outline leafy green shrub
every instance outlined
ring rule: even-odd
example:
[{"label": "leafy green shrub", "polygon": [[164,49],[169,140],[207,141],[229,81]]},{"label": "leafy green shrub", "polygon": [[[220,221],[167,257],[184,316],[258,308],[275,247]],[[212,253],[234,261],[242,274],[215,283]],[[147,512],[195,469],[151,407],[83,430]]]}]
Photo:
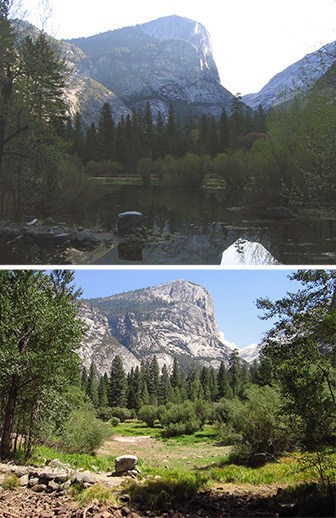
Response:
[{"label": "leafy green shrub", "polygon": [[164,427],[163,434],[165,437],[169,437],[187,434],[191,434],[202,428],[202,421],[197,418],[195,406],[191,401],[187,401],[182,404],[178,404],[172,405],[160,414],[160,422]]},{"label": "leafy green shrub", "polygon": [[85,173],[89,176],[93,177],[106,176],[106,177],[111,176],[120,176],[123,172],[123,168],[122,164],[118,162],[114,162],[110,160],[105,160],[100,162],[93,161],[89,161],[84,168]]},{"label": "leafy green shrub", "polygon": [[140,421],[142,421],[146,423],[148,427],[153,427],[155,426],[155,422],[158,417],[158,409],[156,406],[152,405],[145,405],[140,408],[140,409],[138,413],[138,417]]},{"label": "leafy green shrub", "polygon": [[109,421],[112,426],[115,427],[119,425],[120,423],[120,419],[116,417],[113,416]]},{"label": "leafy green shrub", "polygon": [[170,186],[193,187],[201,187],[203,183],[204,178],[207,168],[207,161],[192,153],[188,153],[183,157],[179,158],[175,158],[170,155],[165,156],[164,163],[160,162],[161,171],[164,183]]},{"label": "leafy green shrub", "polygon": [[103,423],[94,416],[91,412],[84,410],[76,410],[70,414],[70,416],[61,433],[59,446],[61,450],[67,453],[83,453],[92,454],[96,449],[100,447],[106,438],[112,433],[111,425],[107,423]]},{"label": "leafy green shrub", "polygon": [[134,416],[134,412],[131,410],[127,408],[123,407],[113,407],[111,410],[111,417],[115,417],[117,418],[122,422],[126,421],[128,419],[132,419]]},{"label": "leafy green shrub", "polygon": [[268,386],[260,387],[252,386],[246,390],[246,401],[241,401],[237,398],[231,400],[223,401],[221,408],[221,414],[224,421],[220,427],[222,440],[227,440],[230,436],[235,438],[235,442],[241,443],[245,454],[249,452],[251,454],[261,452],[276,454],[292,449],[296,446],[302,435],[302,425],[301,420],[296,414],[286,414],[283,409],[284,402],[278,390]]},{"label": "leafy green shrub", "polygon": [[102,420],[102,421],[106,422],[110,421],[113,416],[112,409],[111,407],[107,406],[105,407],[99,407],[96,414],[98,419]]}]

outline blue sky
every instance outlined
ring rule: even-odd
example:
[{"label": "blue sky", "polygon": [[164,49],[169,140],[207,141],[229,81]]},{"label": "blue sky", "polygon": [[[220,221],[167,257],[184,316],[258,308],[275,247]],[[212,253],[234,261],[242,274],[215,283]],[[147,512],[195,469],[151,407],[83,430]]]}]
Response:
[{"label": "blue sky", "polygon": [[211,36],[214,55],[220,74],[222,84],[234,94],[239,92],[245,94],[258,91],[268,82],[271,77],[307,54],[336,39],[336,2],[332,0],[238,0],[209,0],[205,1],[191,0],[126,0],[122,2],[115,2],[111,0],[97,0],[93,3],[80,0],[22,0],[22,5],[28,19],[37,26],[41,26],[41,18],[38,14],[40,4],[47,1],[52,8],[52,15],[46,25],[46,31],[60,38],[68,38],[92,35],[114,29],[146,22],[164,16],[175,14],[199,21],[206,27]]},{"label": "blue sky", "polygon": [[273,300],[283,297],[287,291],[296,291],[299,284],[289,280],[288,275],[294,270],[270,269],[264,270],[256,269],[250,270],[188,269],[149,269],[83,270],[75,270],[75,284],[82,288],[84,298],[104,297],[117,293],[158,285],[172,280],[185,279],[200,285],[209,291],[214,301],[217,322],[226,339],[234,343],[240,348],[259,342],[266,330],[270,328],[270,323],[262,321],[257,317],[261,315],[254,304],[257,298],[267,296]]}]

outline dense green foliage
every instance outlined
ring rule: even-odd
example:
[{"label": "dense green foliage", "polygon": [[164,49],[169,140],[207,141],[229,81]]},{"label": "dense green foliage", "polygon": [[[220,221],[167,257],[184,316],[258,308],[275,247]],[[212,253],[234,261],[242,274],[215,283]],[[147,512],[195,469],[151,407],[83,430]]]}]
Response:
[{"label": "dense green foliage", "polygon": [[[71,285],[74,275],[70,272],[53,271],[47,274],[40,271],[13,271],[5,270],[0,272],[0,369],[1,373],[0,388],[1,458],[8,458],[13,447],[16,448],[18,439],[23,440],[26,453],[28,456],[35,441],[46,436],[65,419],[72,401],[79,399],[72,387],[79,375],[79,366],[76,352],[82,337],[82,323],[77,317],[76,300],[78,293]],[[16,437],[14,445],[11,441],[14,434]]]},{"label": "dense green foliage", "polygon": [[336,276],[334,271],[316,270],[302,270],[293,274],[292,278],[301,282],[304,287],[296,293],[290,293],[282,299],[273,303],[268,299],[260,299],[258,305],[265,310],[265,318],[277,317],[276,323],[268,335],[263,351],[263,356],[269,360],[275,377],[278,381],[285,397],[288,411],[297,415],[302,419],[304,427],[304,443],[307,448],[316,448],[334,441],[334,425],[336,413],[335,391],[336,387],[335,374],[336,286]]},{"label": "dense green foliage", "polygon": [[[261,107],[255,112],[245,107],[239,98],[234,98],[229,116],[224,109],[219,119],[205,115],[199,118],[191,116],[182,124],[171,105],[166,121],[160,111],[155,121],[148,102],[144,111],[135,109],[132,115],[115,122],[111,112],[103,105],[97,130],[93,124],[87,130],[81,127],[79,114],[76,123],[69,133],[74,151],[81,159],[88,175],[110,177],[137,173],[145,185],[153,181],[169,186],[201,187],[206,177],[213,176],[221,180],[230,192],[245,191],[263,196],[266,202],[312,206],[318,204],[331,205],[336,189],[334,169],[335,155],[335,107],[332,91],[322,96],[314,87],[305,97],[299,95],[292,104],[278,107],[265,114]],[[106,127],[110,128],[108,141],[103,136]]]},{"label": "dense green foliage", "polygon": [[104,423],[96,418],[95,417],[93,412],[89,410],[74,410],[69,416],[60,433],[60,438],[59,447],[62,452],[71,453],[78,453],[93,454],[98,447],[101,446],[105,439],[110,435],[111,435],[112,429],[111,425]]},{"label": "dense green foliage", "polygon": [[76,161],[69,152],[65,137],[65,126],[67,106],[65,99],[65,89],[68,72],[59,50],[53,42],[43,31],[30,36],[23,35],[17,26],[10,19],[9,3],[1,0],[0,5],[0,215],[20,215],[33,208],[49,213],[52,208],[60,208],[65,201],[68,190],[73,190],[72,195],[80,182],[80,171]]}]

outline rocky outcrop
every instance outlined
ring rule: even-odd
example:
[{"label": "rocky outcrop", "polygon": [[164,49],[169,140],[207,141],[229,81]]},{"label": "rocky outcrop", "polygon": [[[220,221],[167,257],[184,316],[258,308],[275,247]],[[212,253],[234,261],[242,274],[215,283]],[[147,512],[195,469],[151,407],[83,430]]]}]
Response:
[{"label": "rocky outcrop", "polygon": [[[217,68],[213,57],[210,37],[204,26],[198,22],[177,16],[168,16],[148,23],[104,33],[87,38],[72,39],[68,42],[67,59],[79,77],[93,80],[115,94],[124,106],[119,105],[119,114],[128,109],[143,107],[149,100],[154,114],[159,110],[166,116],[170,103],[174,103],[185,111],[189,108],[198,113],[204,112],[219,116],[224,106],[229,111],[233,95],[221,85]],[[112,106],[114,117],[118,119],[115,102]],[[80,88],[75,95],[81,100]]]},{"label": "rocky outcrop", "polygon": [[125,367],[128,371],[142,360],[151,359],[155,354],[160,365],[172,365],[175,356],[188,366],[194,364],[218,367],[221,361],[228,361],[230,349],[223,339],[216,322],[212,300],[208,292],[200,286],[183,280],[178,280],[150,288],[99,299],[87,300],[81,307],[80,312],[89,330],[83,343],[80,354],[87,367],[92,359],[100,372],[108,372],[113,358],[117,354],[123,358]]},{"label": "rocky outcrop", "polygon": [[287,68],[273,77],[258,93],[254,93],[243,96],[243,101],[253,109],[257,109],[260,104],[264,109],[268,109],[272,107],[289,101],[300,93],[306,93],[328,70],[335,61],[336,51],[336,41],[324,46],[317,51],[307,55],[302,59]]},{"label": "rocky outcrop", "polygon": [[85,335],[79,353],[83,365],[88,369],[93,361],[94,362],[100,374],[110,374],[112,362],[116,355],[121,356],[128,370],[139,365],[139,360],[113,336],[109,324],[108,319],[106,314],[90,303],[81,303],[79,313],[85,325]]}]

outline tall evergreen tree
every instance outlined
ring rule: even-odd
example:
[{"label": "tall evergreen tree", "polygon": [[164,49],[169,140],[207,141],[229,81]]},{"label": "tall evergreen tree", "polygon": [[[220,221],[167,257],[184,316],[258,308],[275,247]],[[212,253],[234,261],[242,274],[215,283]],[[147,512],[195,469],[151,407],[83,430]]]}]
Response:
[{"label": "tall evergreen tree", "polygon": [[103,105],[100,114],[99,122],[98,127],[98,133],[99,159],[102,160],[115,160],[116,153],[115,150],[115,141],[116,137],[115,132],[116,130],[111,108],[109,103],[105,102]]},{"label": "tall evergreen tree", "polygon": [[161,405],[165,405],[169,402],[173,402],[173,393],[171,384],[168,370],[166,365],[163,365],[159,383],[158,396],[158,404]]},{"label": "tall evergreen tree", "polygon": [[92,362],[90,366],[88,377],[87,386],[87,394],[90,398],[94,407],[97,408],[99,405],[98,383],[98,376],[96,366],[94,362]]},{"label": "tall evergreen tree", "polygon": [[109,383],[109,395],[108,393],[109,404],[112,408],[115,407],[125,407],[126,403],[126,376],[121,357],[117,355],[114,359],[112,363],[110,376]]},{"label": "tall evergreen tree", "polygon": [[145,157],[152,158],[153,156],[153,131],[154,133],[153,124],[153,118],[150,103],[147,101],[145,108],[144,115],[143,133],[144,139],[144,149]]},{"label": "tall evergreen tree", "polygon": [[141,406],[141,381],[140,370],[137,365],[136,368],[132,368],[127,378],[128,382],[128,393],[127,408],[132,409],[139,410]]},{"label": "tall evergreen tree", "polygon": [[90,161],[90,160],[97,161],[99,156],[99,149],[97,132],[96,127],[93,122],[86,130],[85,139],[85,144],[83,154],[84,162],[86,163]]},{"label": "tall evergreen tree", "polygon": [[229,147],[230,143],[230,126],[228,117],[225,108],[223,108],[220,116],[219,125],[219,148],[220,152],[223,152]]},{"label": "tall evergreen tree", "polygon": [[237,349],[231,352],[229,360],[229,366],[228,370],[229,376],[229,383],[233,393],[233,395],[237,395],[241,387],[242,382],[241,373],[241,369],[239,353]]},{"label": "tall evergreen tree", "polygon": [[106,373],[102,376],[101,376],[99,381],[98,388],[98,398],[99,406],[102,407],[107,407],[109,403],[108,402],[108,398],[109,382],[107,374]]},{"label": "tall evergreen tree", "polygon": [[224,398],[228,398],[232,396],[232,390],[230,386],[229,378],[229,374],[226,367],[224,362],[222,361],[217,375],[218,393],[218,397],[219,399]]},{"label": "tall evergreen tree", "polygon": [[166,150],[165,141],[165,126],[163,117],[161,111],[159,111],[156,118],[156,122],[154,130],[154,146],[153,157],[155,160],[159,158],[164,158]]},{"label": "tall evergreen tree", "polygon": [[148,366],[147,385],[149,396],[149,402],[152,406],[157,404],[158,395],[159,381],[160,371],[158,361],[156,356],[154,355],[149,365]]}]

